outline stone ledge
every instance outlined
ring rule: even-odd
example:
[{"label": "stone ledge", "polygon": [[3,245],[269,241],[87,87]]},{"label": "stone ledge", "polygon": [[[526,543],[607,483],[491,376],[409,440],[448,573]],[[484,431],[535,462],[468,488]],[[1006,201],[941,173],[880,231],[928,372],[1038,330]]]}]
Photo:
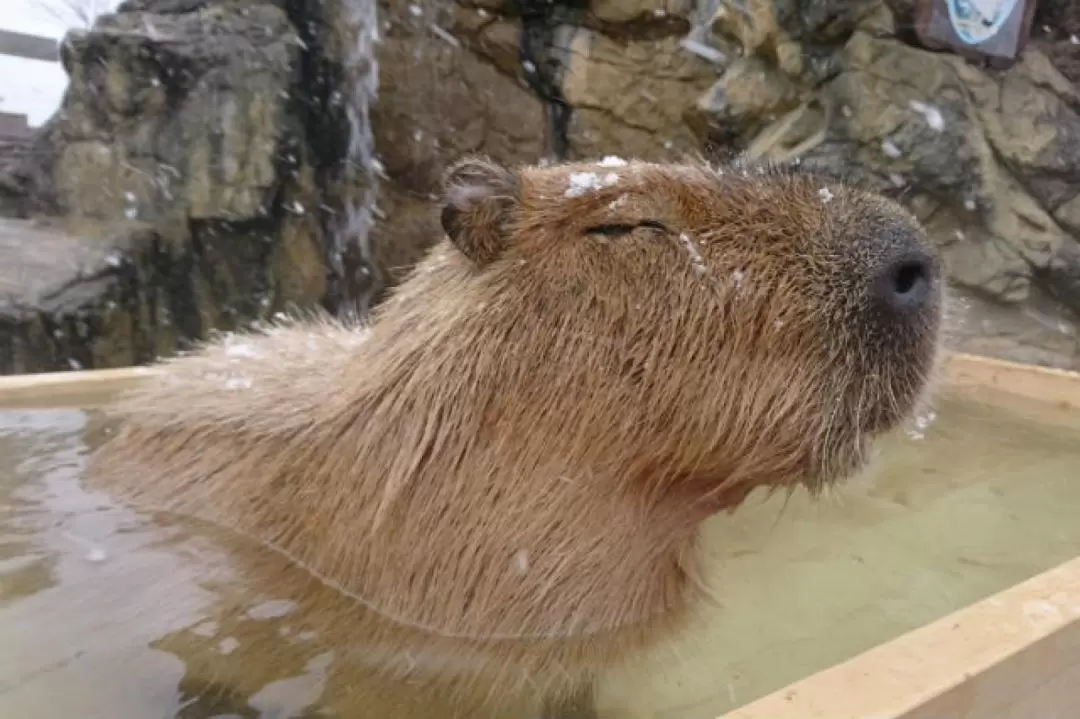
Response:
[{"label": "stone ledge", "polygon": [[159,350],[176,345],[177,333],[171,328],[166,309],[170,299],[165,278],[170,273],[167,253],[161,253],[158,236],[151,228],[138,223],[73,227],[22,220],[0,220],[0,374],[125,366],[150,361]]}]

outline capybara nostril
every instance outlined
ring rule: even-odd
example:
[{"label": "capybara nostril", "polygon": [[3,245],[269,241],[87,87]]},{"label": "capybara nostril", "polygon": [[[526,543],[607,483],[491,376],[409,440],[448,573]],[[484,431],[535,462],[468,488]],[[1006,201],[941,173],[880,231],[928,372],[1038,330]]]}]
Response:
[{"label": "capybara nostril", "polygon": [[873,293],[880,308],[899,318],[920,312],[930,304],[933,298],[936,271],[933,258],[923,251],[909,251],[892,258],[882,266],[873,279]]}]

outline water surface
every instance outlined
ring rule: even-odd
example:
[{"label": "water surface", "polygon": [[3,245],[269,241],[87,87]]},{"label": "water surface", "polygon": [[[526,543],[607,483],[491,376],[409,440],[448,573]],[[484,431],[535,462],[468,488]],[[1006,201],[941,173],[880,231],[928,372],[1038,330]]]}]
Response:
[{"label": "water surface", "polygon": [[[804,496],[756,498],[736,514],[716,517],[705,526],[708,578],[716,603],[692,632],[605,679],[598,705],[602,718],[709,719],[1080,554],[1080,418],[1074,410],[1017,403],[1010,411],[968,400],[945,400],[934,423],[886,443],[882,460],[866,475],[822,502],[812,504]],[[86,491],[80,480],[95,428],[94,413],[78,409],[19,409],[0,413],[0,716],[24,719],[110,719],[337,716],[379,719],[467,716],[410,687],[375,683],[343,665],[287,595],[245,581],[220,549],[222,540],[199,527],[141,518],[102,495]],[[507,710],[507,719],[527,715]]]}]

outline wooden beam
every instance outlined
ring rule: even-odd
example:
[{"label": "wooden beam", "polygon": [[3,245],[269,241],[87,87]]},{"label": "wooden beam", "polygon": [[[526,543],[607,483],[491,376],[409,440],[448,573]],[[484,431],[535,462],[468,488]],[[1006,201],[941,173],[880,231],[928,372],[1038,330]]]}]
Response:
[{"label": "wooden beam", "polygon": [[1080,557],[990,597],[724,715],[721,719],[1063,719],[1076,716],[1077,687],[1080,682]]},{"label": "wooden beam", "polygon": [[7,55],[27,59],[51,62],[59,62],[59,40],[5,30],[0,30],[0,55]]}]

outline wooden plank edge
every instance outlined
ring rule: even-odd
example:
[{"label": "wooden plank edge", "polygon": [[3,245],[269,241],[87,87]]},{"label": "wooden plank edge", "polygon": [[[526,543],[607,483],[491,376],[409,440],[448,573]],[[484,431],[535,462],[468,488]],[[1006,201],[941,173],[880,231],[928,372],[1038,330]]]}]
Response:
[{"label": "wooden plank edge", "polygon": [[[1060,675],[1075,673],[1080,663],[1080,556],[977,603],[871,649],[847,661],[803,679],[721,717],[725,719],[917,719],[932,717],[954,719],[989,719],[1022,709],[1025,702],[1047,701],[1046,688]],[[1071,716],[1074,697],[1054,716]]]},{"label": "wooden plank edge", "polygon": [[1080,408],[1080,373],[1060,369],[1020,363],[977,355],[953,352],[947,359],[942,369],[942,377],[946,388],[986,388],[1056,405]]},{"label": "wooden plank edge", "polygon": [[[945,387],[989,387],[1013,394],[1057,404],[1064,402],[1080,407],[1080,373],[1008,361],[990,357],[960,353],[950,353],[942,365],[942,377]],[[133,386],[143,379],[157,375],[160,371],[154,367],[126,367],[114,369],[72,371],[0,376],[0,404],[12,401],[22,402],[38,398],[46,402],[57,395],[106,394]]]},{"label": "wooden plank edge", "polygon": [[98,398],[116,393],[135,386],[141,381],[159,374],[159,370],[151,367],[126,367],[117,369],[85,370],[0,376],[0,405],[32,403],[39,406],[64,402],[72,398]]}]

